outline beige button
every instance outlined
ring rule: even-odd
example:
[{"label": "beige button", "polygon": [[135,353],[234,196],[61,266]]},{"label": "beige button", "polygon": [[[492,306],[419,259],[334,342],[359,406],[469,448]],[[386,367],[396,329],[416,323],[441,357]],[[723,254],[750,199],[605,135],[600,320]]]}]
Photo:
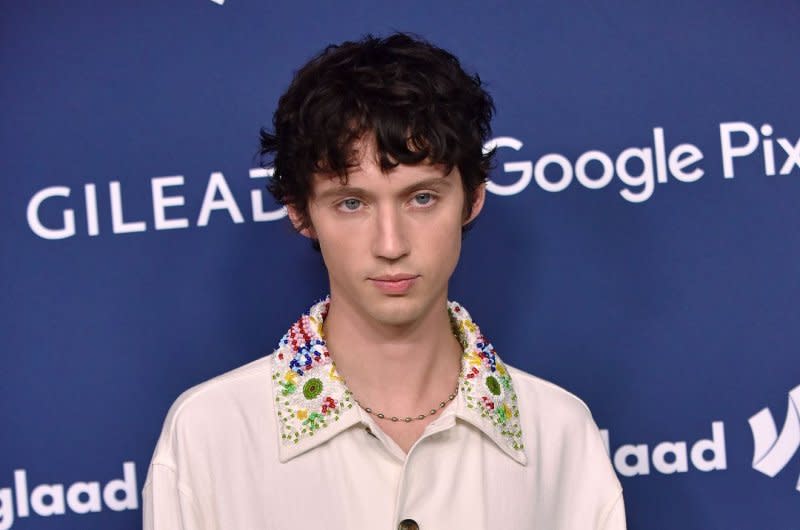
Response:
[{"label": "beige button", "polygon": [[400,522],[398,526],[398,530],[419,530],[420,528],[417,522],[412,519],[405,519]]}]

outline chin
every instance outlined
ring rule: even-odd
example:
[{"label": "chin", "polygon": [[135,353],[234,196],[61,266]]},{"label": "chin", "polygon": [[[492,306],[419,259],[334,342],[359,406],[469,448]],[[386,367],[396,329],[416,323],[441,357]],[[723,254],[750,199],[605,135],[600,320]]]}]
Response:
[{"label": "chin", "polygon": [[422,318],[425,314],[427,306],[424,301],[412,296],[399,296],[395,297],[387,297],[376,304],[369,312],[374,319],[382,324],[394,326],[402,326],[412,324]]},{"label": "chin", "polygon": [[377,314],[373,315],[376,320],[377,321],[384,325],[398,327],[405,326],[411,324],[417,320],[417,315],[406,312],[399,311],[395,312]]}]

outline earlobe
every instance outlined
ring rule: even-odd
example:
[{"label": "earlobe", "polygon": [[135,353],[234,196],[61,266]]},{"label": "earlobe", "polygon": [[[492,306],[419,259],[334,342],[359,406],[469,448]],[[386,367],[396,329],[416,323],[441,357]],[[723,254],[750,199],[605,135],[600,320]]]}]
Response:
[{"label": "earlobe", "polygon": [[486,193],[486,187],[485,183],[481,183],[475,191],[473,197],[472,204],[472,208],[470,214],[466,220],[461,224],[466,225],[474,220],[482,210],[484,204]]},{"label": "earlobe", "polygon": [[286,205],[288,216],[292,225],[295,229],[298,232],[302,235],[311,239],[316,239],[316,235],[310,223],[304,224],[303,220],[304,216],[294,205]]}]

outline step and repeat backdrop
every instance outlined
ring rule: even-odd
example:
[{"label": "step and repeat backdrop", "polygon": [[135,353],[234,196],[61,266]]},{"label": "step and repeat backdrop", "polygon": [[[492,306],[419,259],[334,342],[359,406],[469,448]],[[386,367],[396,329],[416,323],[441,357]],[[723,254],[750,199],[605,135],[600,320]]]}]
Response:
[{"label": "step and repeat backdrop", "polygon": [[491,143],[499,153],[484,213],[468,236],[450,294],[469,309],[506,361],[577,393],[591,407],[625,491],[630,529],[800,529],[800,5],[795,0],[663,2],[405,2],[218,0],[75,2],[7,2],[0,23],[2,120],[0,124],[2,369],[0,377],[0,529],[134,529],[141,526],[141,489],[166,410],[183,389],[271,352],[284,331],[310,304],[327,294],[321,256],[290,229],[285,213],[263,190],[271,174],[255,160],[258,137],[295,69],[328,43],[396,30],[414,32],[452,51],[485,80],[498,106]]}]

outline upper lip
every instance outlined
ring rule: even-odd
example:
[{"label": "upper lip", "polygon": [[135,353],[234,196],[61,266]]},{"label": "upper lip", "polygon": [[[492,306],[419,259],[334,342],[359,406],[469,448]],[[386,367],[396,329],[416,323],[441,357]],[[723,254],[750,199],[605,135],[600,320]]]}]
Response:
[{"label": "upper lip", "polygon": [[419,275],[409,274],[389,274],[387,275],[383,275],[370,277],[370,279],[377,281],[381,281],[394,282],[412,279],[416,278]]}]

